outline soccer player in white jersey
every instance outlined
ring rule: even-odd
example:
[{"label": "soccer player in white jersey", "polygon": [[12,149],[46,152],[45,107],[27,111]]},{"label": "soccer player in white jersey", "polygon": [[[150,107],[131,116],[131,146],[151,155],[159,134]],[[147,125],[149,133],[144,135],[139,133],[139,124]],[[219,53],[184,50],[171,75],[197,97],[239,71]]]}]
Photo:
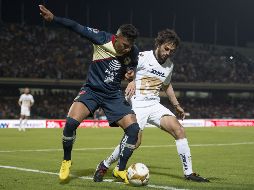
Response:
[{"label": "soccer player in white jersey", "polygon": [[[180,119],[184,119],[185,114],[176,97],[171,82],[171,78],[174,64],[170,61],[170,57],[178,47],[180,40],[176,33],[169,29],[167,29],[160,32],[155,40],[155,50],[140,52],[139,57],[135,80],[128,85],[126,89],[126,96],[132,96],[131,101],[133,110],[136,114],[137,120],[141,129],[143,131],[147,123],[153,124],[174,137],[175,139],[177,150],[181,160],[185,179],[200,182],[208,182],[209,180],[200,176],[192,171],[192,165],[190,150],[183,126],[179,122],[174,114],[160,103],[159,93],[161,88],[163,88]],[[119,158],[120,150],[120,145],[118,145],[110,156],[100,163],[107,168]],[[141,130],[136,147],[137,149],[141,142],[142,134]],[[117,166],[113,172],[113,176],[117,177],[115,171],[117,171]]]},{"label": "soccer player in white jersey", "polygon": [[32,95],[31,96],[29,88],[26,88],[25,87],[24,92],[20,97],[18,102],[21,108],[20,116],[20,120],[19,131],[25,131],[25,129],[27,125],[27,121],[30,116],[31,107],[34,103],[34,99]]}]

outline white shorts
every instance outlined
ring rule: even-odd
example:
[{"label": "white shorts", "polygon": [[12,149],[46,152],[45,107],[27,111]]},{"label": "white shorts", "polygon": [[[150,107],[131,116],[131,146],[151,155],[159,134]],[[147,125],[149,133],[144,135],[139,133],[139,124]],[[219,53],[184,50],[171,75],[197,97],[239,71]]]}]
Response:
[{"label": "white shorts", "polygon": [[27,107],[21,107],[21,113],[19,114],[26,116],[30,116],[30,109]]},{"label": "white shorts", "polygon": [[175,116],[171,111],[159,103],[153,105],[145,107],[135,107],[133,104],[132,107],[136,115],[139,126],[141,129],[142,130],[144,129],[147,123],[149,123],[156,126],[160,128],[160,119],[164,116],[166,115]]}]

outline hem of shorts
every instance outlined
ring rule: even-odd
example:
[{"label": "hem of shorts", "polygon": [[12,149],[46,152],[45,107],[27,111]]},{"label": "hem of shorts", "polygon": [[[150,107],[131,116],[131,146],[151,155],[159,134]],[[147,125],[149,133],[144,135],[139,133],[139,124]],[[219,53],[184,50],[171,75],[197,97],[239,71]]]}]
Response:
[{"label": "hem of shorts", "polygon": [[109,126],[112,127],[120,127],[120,126],[116,124],[116,122],[123,118],[125,116],[129,114],[133,114],[136,115],[134,111],[133,113],[127,113],[124,115],[115,119],[113,120],[115,121],[109,122]]},{"label": "hem of shorts", "polygon": [[94,114],[85,102],[77,100],[74,100],[74,102],[79,102],[85,105],[89,111],[90,113],[90,114],[94,115]]}]

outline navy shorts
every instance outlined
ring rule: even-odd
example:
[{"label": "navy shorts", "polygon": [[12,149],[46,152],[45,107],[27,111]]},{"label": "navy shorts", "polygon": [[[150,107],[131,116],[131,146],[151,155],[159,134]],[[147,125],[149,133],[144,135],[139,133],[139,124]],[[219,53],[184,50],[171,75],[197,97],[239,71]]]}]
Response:
[{"label": "navy shorts", "polygon": [[121,91],[109,94],[107,94],[100,92],[96,92],[92,90],[92,89],[88,87],[83,87],[85,88],[82,88],[78,95],[74,100],[76,102],[82,102],[89,109],[92,114],[100,107],[102,108],[106,116],[109,123],[109,125],[113,127],[118,126],[116,123],[118,121],[126,115],[131,114],[135,114],[131,106],[126,100],[124,96]]}]

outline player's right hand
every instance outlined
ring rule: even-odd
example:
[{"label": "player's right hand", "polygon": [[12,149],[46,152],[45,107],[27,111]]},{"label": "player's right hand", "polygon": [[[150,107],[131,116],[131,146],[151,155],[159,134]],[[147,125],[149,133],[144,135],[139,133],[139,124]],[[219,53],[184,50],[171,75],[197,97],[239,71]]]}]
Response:
[{"label": "player's right hand", "polygon": [[40,14],[45,20],[50,22],[51,21],[53,20],[54,16],[45,6],[41,5],[39,5],[40,11],[41,11]]},{"label": "player's right hand", "polygon": [[179,105],[181,104],[177,104],[175,107],[175,109],[177,113],[177,117],[181,119],[182,120],[186,119],[185,118],[185,114],[184,109]]}]

